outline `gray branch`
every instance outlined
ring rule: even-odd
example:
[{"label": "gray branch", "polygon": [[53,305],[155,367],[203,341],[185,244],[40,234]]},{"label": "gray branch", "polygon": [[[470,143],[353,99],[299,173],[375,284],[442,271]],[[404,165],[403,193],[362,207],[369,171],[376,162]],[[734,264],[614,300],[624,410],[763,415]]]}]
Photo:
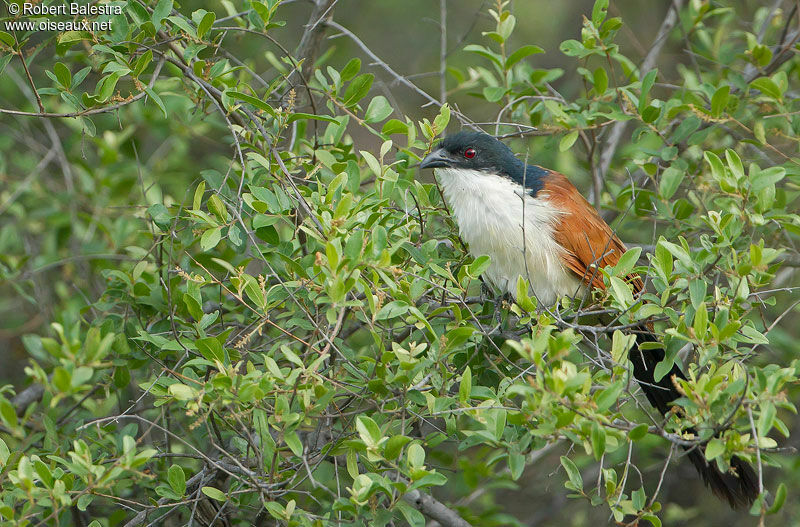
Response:
[{"label": "gray branch", "polygon": [[[682,7],[685,0],[675,0],[669,8],[655,39],[640,67],[640,76],[644,75],[655,67],[658,58],[666,42],[671,31],[679,21],[678,12]],[[604,180],[608,172],[612,160],[618,148],[625,131],[630,121],[618,121],[613,125],[601,154],[599,175],[602,180]]]},{"label": "gray branch", "polygon": [[313,65],[317,58],[319,48],[323,38],[326,25],[332,16],[334,6],[338,0],[315,0],[313,9],[297,50],[296,56],[304,60],[302,67],[302,74],[304,79],[309,79],[313,71]]},{"label": "gray branch", "polygon": [[44,392],[43,384],[35,383],[16,395],[11,402],[15,409],[18,416],[24,414],[28,407],[35,402],[37,402],[41,399]]},{"label": "gray branch", "polygon": [[465,520],[455,511],[446,506],[428,494],[423,493],[417,490],[412,490],[404,495],[402,498],[414,507],[427,517],[436,521],[444,527],[473,527]]}]

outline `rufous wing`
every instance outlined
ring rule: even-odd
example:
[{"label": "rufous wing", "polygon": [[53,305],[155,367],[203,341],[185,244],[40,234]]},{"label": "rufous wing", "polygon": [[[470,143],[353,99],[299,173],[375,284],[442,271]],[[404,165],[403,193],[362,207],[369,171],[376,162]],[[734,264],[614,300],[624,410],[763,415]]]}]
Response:
[{"label": "rufous wing", "polygon": [[[625,246],[595,209],[563,174],[551,171],[545,179],[542,191],[547,200],[556,208],[563,212],[555,226],[554,237],[564,250],[564,264],[581,279],[584,284],[603,289],[604,285],[600,268],[617,263],[626,250]],[[626,278],[631,282],[636,293],[640,292],[643,286],[641,278],[635,273]]]}]

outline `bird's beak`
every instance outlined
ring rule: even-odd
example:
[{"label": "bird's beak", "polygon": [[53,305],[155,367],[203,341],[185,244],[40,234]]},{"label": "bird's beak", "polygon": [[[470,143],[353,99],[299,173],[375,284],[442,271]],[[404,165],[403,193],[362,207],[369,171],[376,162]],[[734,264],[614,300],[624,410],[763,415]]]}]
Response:
[{"label": "bird's beak", "polygon": [[420,169],[433,168],[446,168],[451,166],[451,161],[447,152],[442,148],[433,151],[422,160],[420,164]]}]

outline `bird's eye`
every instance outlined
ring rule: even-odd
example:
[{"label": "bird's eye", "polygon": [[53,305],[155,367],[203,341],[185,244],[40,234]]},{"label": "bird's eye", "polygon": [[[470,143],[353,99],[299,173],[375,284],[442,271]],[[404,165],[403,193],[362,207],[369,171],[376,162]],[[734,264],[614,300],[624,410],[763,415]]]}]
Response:
[{"label": "bird's eye", "polygon": [[476,150],[473,148],[469,148],[464,151],[464,157],[470,159],[474,158],[476,155]]}]

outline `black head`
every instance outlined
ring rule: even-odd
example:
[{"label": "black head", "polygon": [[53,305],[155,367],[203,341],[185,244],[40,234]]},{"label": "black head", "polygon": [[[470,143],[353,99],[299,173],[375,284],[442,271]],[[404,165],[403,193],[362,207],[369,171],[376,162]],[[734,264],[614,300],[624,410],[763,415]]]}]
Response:
[{"label": "black head", "polygon": [[446,168],[486,172],[507,177],[535,192],[541,187],[541,178],[548,172],[539,167],[527,165],[517,158],[508,146],[488,134],[481,132],[462,131],[444,138],[437,148],[422,160],[419,168]]}]

